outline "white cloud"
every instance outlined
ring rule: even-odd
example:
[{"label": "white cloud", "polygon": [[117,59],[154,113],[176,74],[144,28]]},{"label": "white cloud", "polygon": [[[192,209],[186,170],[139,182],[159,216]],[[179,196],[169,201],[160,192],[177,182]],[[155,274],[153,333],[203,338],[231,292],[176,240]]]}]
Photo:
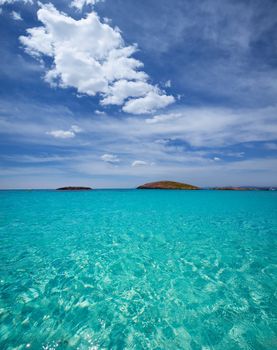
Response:
[{"label": "white cloud", "polygon": [[[52,161],[56,162],[56,168],[63,172],[61,180],[70,172],[84,177],[87,182],[87,175],[93,175],[93,188],[98,176],[103,184],[98,186],[113,186],[117,187],[132,186],[161,179],[173,179],[194,184],[215,186],[228,185],[276,185],[277,162],[272,152],[265,153],[265,143],[275,143],[277,131],[277,107],[265,108],[258,110],[213,108],[209,107],[196,108],[182,107],[173,111],[182,115],[173,122],[167,121],[146,125],[144,116],[120,118],[105,116],[91,118],[91,113],[85,114],[76,122],[75,115],[63,106],[51,106],[17,101],[17,109],[13,108],[15,103],[3,98],[0,102],[0,134],[11,143],[15,141],[23,145],[32,145],[32,150],[38,145],[47,145],[46,158],[51,156],[51,149],[55,151]],[[76,124],[84,131],[74,138],[63,140],[46,134],[46,131],[55,130],[71,131],[71,126]],[[100,158],[103,153],[117,155],[121,162],[111,165]],[[249,142],[255,151],[248,152],[240,159],[240,152]],[[14,174],[21,174],[25,170],[20,167],[9,170]],[[256,149],[261,150],[264,158],[253,158]],[[136,160],[148,162],[143,166],[130,166]],[[63,143],[62,153],[56,153],[60,148],[52,148],[48,145],[59,146]],[[47,159],[24,159],[30,162],[43,162]],[[24,179],[18,175],[16,185]],[[222,161],[213,161],[214,156],[220,157]],[[54,120],[56,127],[50,128]],[[43,180],[48,183],[47,175]],[[18,159],[22,162],[22,157],[18,155]],[[32,170],[25,168],[28,173]]]},{"label": "white cloud", "polygon": [[[70,171],[75,171],[76,175],[74,175],[75,182],[83,186],[93,186],[93,188],[105,188],[109,187],[124,188],[128,187],[133,188],[146,182],[156,181],[162,179],[173,179],[177,181],[190,183],[201,186],[237,186],[242,185],[257,186],[263,186],[276,185],[276,177],[277,165],[276,158],[269,158],[267,159],[257,158],[245,161],[229,162],[224,163],[218,162],[205,163],[201,165],[188,166],[187,164],[170,165],[146,167],[107,167],[105,163],[91,160],[77,159],[74,156],[64,161],[58,160],[56,164],[48,167],[41,165],[35,164],[35,166],[20,164],[20,166],[2,166],[0,170],[1,174],[1,188],[55,188],[63,186],[66,179]],[[87,179],[89,174],[90,180]]]},{"label": "white cloud", "polygon": [[164,85],[165,87],[170,88],[171,86],[171,80],[167,80]]},{"label": "white cloud", "polygon": [[80,127],[76,125],[72,125],[70,129],[71,130],[53,130],[49,132],[46,132],[46,134],[50,135],[56,138],[64,139],[73,138],[75,137],[77,133],[79,133],[83,131]]},{"label": "white cloud", "polygon": [[157,115],[152,118],[146,119],[145,122],[149,124],[153,124],[163,122],[174,120],[181,117],[183,115],[180,113],[169,113],[167,114]]},{"label": "white cloud", "polygon": [[16,2],[24,2],[26,4],[28,3],[33,4],[33,0],[0,0],[0,6],[7,4],[12,4]]},{"label": "white cloud", "polygon": [[14,20],[21,21],[23,20],[20,13],[16,12],[17,11],[13,11],[12,10],[11,15]]},{"label": "white cloud", "polygon": [[118,163],[120,160],[117,155],[109,154],[103,154],[100,158],[104,161],[110,163]]},{"label": "white cloud", "polygon": [[33,3],[33,0],[0,0],[0,6],[3,5],[8,4],[12,4],[19,1],[21,2],[28,3]]},{"label": "white cloud", "polygon": [[107,113],[103,112],[105,111],[95,110],[95,114],[100,115],[104,115]]},{"label": "white cloud", "polygon": [[147,162],[140,160],[135,160],[134,162],[133,160],[132,167],[135,167],[144,166],[148,164]]},{"label": "white cloud", "polygon": [[[140,136],[148,136],[157,139],[179,139],[195,147],[219,147],[246,142],[272,140],[276,139],[277,128],[276,119],[276,113],[277,107],[273,107],[263,108],[254,110],[248,109],[235,110],[226,108],[191,108],[187,107],[180,108],[170,113],[154,117],[150,119],[140,119],[130,120],[124,127],[130,129],[128,132]],[[147,127],[143,127],[143,123],[148,123]]]},{"label": "white cloud", "polygon": [[21,36],[20,41],[24,46],[27,53],[41,59],[44,55],[51,58],[53,65],[46,71],[45,79],[49,84],[63,88],[72,87],[76,88],[78,93],[93,96],[97,95],[102,98],[101,103],[105,105],[109,104],[122,105],[125,112],[136,114],[149,113],[166,106],[174,102],[174,97],[167,95],[157,87],[148,83],[149,76],[139,69],[143,67],[142,62],[132,57],[137,50],[136,45],[126,46],[118,28],[112,28],[108,23],[102,23],[95,12],[91,12],[84,18],[76,20],[59,11],[51,4],[42,5],[37,14],[39,20],[44,26],[27,29],[27,36]]},{"label": "white cloud", "polygon": [[80,127],[76,125],[72,125],[71,127],[71,131],[73,131],[75,133],[79,133],[83,131]]},{"label": "white cloud", "polygon": [[[145,159],[145,155],[155,150],[154,145],[165,145],[167,149],[175,140],[194,147],[213,148],[212,156],[227,157],[238,157],[244,149],[239,148],[222,150],[223,154],[216,151],[221,147],[228,147],[239,144],[247,143],[246,145],[254,143],[253,147],[257,147],[256,142],[263,150],[265,143],[276,143],[277,127],[277,106],[258,109],[242,109],[207,107],[188,107],[182,106],[163,116],[179,115],[174,121],[165,119],[156,123],[146,123],[147,118],[139,116],[133,116],[122,118],[113,117],[108,114],[91,118],[91,113],[85,113],[77,122],[73,113],[67,108],[63,106],[49,106],[17,102],[17,110],[15,111],[13,102],[0,99],[0,133],[7,135],[16,139],[20,138],[24,142],[44,142],[56,141],[43,136],[46,131],[57,130],[71,130],[68,126],[76,124],[86,132],[79,135],[78,140],[83,140],[99,147],[98,151],[104,153],[122,153],[127,154],[134,150],[134,155],[131,159]],[[151,161],[156,161],[155,157],[150,157]],[[51,126],[54,119],[56,127]],[[36,116],[40,115],[39,121]],[[232,151],[237,154],[228,153]],[[25,114],[26,118],[22,119]],[[243,156],[247,158],[247,154]]]},{"label": "white cloud", "polygon": [[73,7],[74,7],[79,10],[82,10],[85,5],[90,5],[92,6],[101,1],[105,1],[103,0],[74,0],[72,1],[70,6]]},{"label": "white cloud", "polygon": [[[51,36],[49,35],[44,27],[35,27],[37,28],[33,28],[27,29],[28,36],[26,37],[22,36],[21,35],[20,40],[23,45],[25,45],[25,49],[27,53],[35,57],[40,57],[42,53],[43,54],[49,56],[53,56],[53,46],[51,40]],[[52,74],[50,73],[48,72],[48,74]]]},{"label": "white cloud", "polygon": [[141,114],[150,113],[155,111],[158,109],[163,108],[174,102],[175,100],[173,96],[168,96],[166,95],[161,93],[159,89],[155,89],[155,90],[149,92],[146,96],[135,99],[130,99],[132,100],[127,101],[123,107],[123,111],[130,113],[137,114]]},{"label": "white cloud", "polygon": [[218,157],[214,157],[213,160],[216,161],[220,161],[222,159]]},{"label": "white cloud", "polygon": [[61,130],[54,130],[46,133],[56,138],[67,139],[67,138],[71,138],[75,137],[75,133],[73,131],[67,130],[69,131]]},{"label": "white cloud", "polygon": [[130,97],[139,97],[143,95],[147,92],[150,92],[153,88],[151,85],[143,81],[131,81],[123,80],[123,79],[114,83],[114,84],[109,90],[109,94],[102,100],[102,104],[105,105],[109,104],[122,105],[127,98]]}]

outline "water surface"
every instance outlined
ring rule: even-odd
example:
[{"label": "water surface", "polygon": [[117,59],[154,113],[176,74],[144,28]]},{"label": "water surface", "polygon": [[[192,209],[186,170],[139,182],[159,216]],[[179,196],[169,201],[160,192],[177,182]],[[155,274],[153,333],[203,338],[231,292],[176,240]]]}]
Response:
[{"label": "water surface", "polygon": [[276,298],[276,278],[277,192],[180,191],[99,190],[88,192],[22,191],[0,191],[0,349],[91,349],[153,349],[157,350],[186,349],[277,349]]}]

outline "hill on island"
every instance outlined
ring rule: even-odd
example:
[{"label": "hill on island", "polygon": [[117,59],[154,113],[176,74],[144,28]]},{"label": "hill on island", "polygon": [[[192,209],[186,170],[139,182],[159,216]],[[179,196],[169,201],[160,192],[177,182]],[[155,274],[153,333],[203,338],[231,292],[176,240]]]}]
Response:
[{"label": "hill on island", "polygon": [[200,189],[199,187],[188,184],[178,182],[170,181],[159,181],[157,182],[147,183],[143,185],[138,186],[137,189],[158,189],[177,190],[196,190]]},{"label": "hill on island", "polygon": [[73,186],[69,186],[65,187],[57,188],[57,190],[62,191],[76,191],[91,190],[93,189],[89,187]]}]

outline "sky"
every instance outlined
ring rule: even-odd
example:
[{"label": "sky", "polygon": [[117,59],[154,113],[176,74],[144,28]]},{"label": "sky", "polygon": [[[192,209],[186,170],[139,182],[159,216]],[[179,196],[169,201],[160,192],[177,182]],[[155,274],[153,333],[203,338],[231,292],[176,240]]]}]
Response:
[{"label": "sky", "polygon": [[17,0],[0,0],[0,189],[32,188],[45,189],[71,185],[98,188],[133,188],[143,183],[161,180],[174,180],[204,187],[213,186],[277,186],[277,2],[273,0],[139,0],[59,0],[55,1]]}]

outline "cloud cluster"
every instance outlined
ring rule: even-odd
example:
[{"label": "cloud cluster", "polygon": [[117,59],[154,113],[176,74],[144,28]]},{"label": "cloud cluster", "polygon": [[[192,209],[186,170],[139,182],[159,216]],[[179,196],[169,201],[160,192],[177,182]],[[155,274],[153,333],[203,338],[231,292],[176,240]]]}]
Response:
[{"label": "cloud cluster", "polygon": [[[57,105],[49,106],[32,103],[24,103],[17,100],[17,110],[14,109],[14,102],[9,102],[2,99],[0,105],[0,133],[10,137],[14,140],[22,139],[22,142],[52,142],[56,143],[57,139],[45,137],[46,133],[53,130],[76,131],[66,126],[77,125],[84,131],[78,135],[78,139],[101,149],[99,156],[104,153],[113,154],[128,153],[132,149],[136,150],[132,159],[143,159],[152,150],[145,147],[146,143],[150,145],[154,151],[155,144],[167,147],[176,139],[191,147],[204,148],[218,148],[239,145],[252,142],[265,142],[267,148],[275,148],[277,129],[277,106],[266,107],[258,109],[241,109],[213,107],[179,107],[169,113],[165,113],[161,115],[155,115],[151,118],[138,116],[133,116],[122,118],[113,117],[109,115],[96,115],[92,118],[91,113],[83,113],[79,117],[66,107]],[[238,148],[234,151],[239,153],[246,150]],[[41,116],[38,121],[37,115]],[[75,145],[77,140],[73,140]]]},{"label": "cloud cluster", "polygon": [[182,117],[182,113],[166,113],[168,114],[156,115],[151,118],[144,120],[149,124],[154,124],[163,122],[172,121],[173,122],[174,120]]},{"label": "cloud cluster", "polygon": [[102,105],[121,105],[124,112],[136,114],[149,113],[166,106],[174,102],[174,97],[168,95],[157,86],[150,84],[148,75],[140,69],[144,66],[142,62],[132,57],[137,49],[135,45],[126,46],[118,28],[113,28],[106,23],[102,23],[95,12],[91,12],[84,18],[76,20],[59,11],[51,4],[42,5],[37,14],[43,26],[27,29],[27,36],[21,36],[20,41],[24,45],[26,52],[35,57],[40,58],[47,56],[51,58],[52,64],[46,72],[45,80],[53,86],[58,86],[62,88],[75,87],[79,93],[91,96],[100,95]]},{"label": "cloud cluster", "polygon": [[[277,2],[273,0],[261,1],[206,0],[196,1],[184,0],[180,1],[174,0],[170,7],[168,0],[153,1],[147,2],[143,1],[137,2],[135,6],[132,1],[119,0],[115,2],[110,1],[107,16],[111,17],[124,31],[129,33],[133,40],[137,42],[140,48],[158,62],[162,62],[161,67],[158,63],[155,68],[165,79],[171,79],[174,86],[181,93],[186,93],[188,103],[203,104],[211,102],[252,108],[254,104],[259,107],[275,103],[277,91],[277,73],[276,64],[271,60],[276,56],[277,46],[276,34],[277,16]],[[170,72],[170,76],[165,76],[164,71]]]},{"label": "cloud cluster", "polygon": [[53,130],[49,132],[47,132],[45,133],[54,137],[54,138],[63,139],[73,138],[77,135],[75,134],[82,132],[82,129],[78,126],[73,124],[69,130]]},{"label": "cloud cluster", "polygon": [[100,158],[104,161],[108,163],[116,163],[120,162],[120,160],[117,155],[109,154],[103,154]]},{"label": "cloud cluster", "polygon": [[138,167],[147,165],[147,162],[140,160],[136,160],[132,162],[132,167]]},{"label": "cloud cluster", "polygon": [[28,3],[33,4],[33,0],[0,0],[0,6],[7,4],[12,4],[16,2],[24,2],[26,4]]},{"label": "cloud cluster", "polygon": [[[213,107],[181,108],[173,112],[161,115],[157,115],[144,120],[146,127],[144,133],[160,135],[159,139],[168,137],[180,139],[195,147],[222,147],[247,142],[258,141],[275,140],[277,133],[276,112],[277,110],[276,105],[264,108],[256,109],[237,109]],[[142,130],[139,126],[137,130]]]},{"label": "cloud cluster", "polygon": [[[12,155],[8,153],[3,163],[6,167],[0,171],[5,175],[9,184],[8,174],[18,174],[17,180],[26,181],[22,174],[37,176],[49,186],[49,177],[41,177],[43,166],[35,170],[35,164],[47,163],[51,169],[61,172],[61,181],[67,173],[81,174],[79,179],[92,176],[98,186],[113,186],[117,187],[134,186],[144,182],[160,179],[173,179],[201,185],[275,185],[277,166],[276,161],[277,107],[265,108],[257,110],[193,107],[179,108],[161,118],[153,117],[156,123],[148,123],[146,117],[137,117],[117,118],[106,115],[100,116],[83,115],[78,117],[67,108],[57,105],[53,106],[21,103],[17,100],[17,110],[14,109],[14,103],[0,100],[0,137],[4,136],[8,143],[24,145],[25,150],[31,151],[23,157],[21,153],[14,156],[18,159],[6,159]],[[74,138],[69,135],[81,129],[83,130]],[[50,169],[45,166],[45,173]],[[18,163],[16,167],[11,164]]]}]

